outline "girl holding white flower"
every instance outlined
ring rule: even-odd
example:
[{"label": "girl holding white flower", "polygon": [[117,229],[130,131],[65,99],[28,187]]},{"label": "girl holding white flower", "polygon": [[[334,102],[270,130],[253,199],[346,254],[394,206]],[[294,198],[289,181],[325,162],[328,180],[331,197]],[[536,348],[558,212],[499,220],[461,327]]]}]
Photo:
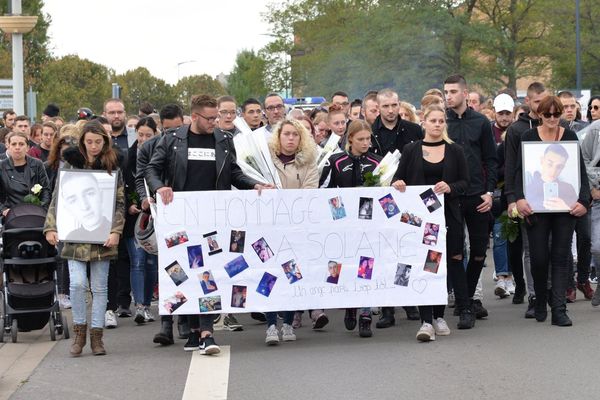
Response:
[{"label": "girl holding white flower", "polygon": [[41,205],[42,207],[47,208],[50,200],[50,193],[48,187],[48,180],[43,163],[39,160],[26,155],[29,148],[27,135],[19,132],[11,132],[7,137],[7,151],[8,157],[0,162],[0,213],[5,217],[13,206],[27,202]]}]

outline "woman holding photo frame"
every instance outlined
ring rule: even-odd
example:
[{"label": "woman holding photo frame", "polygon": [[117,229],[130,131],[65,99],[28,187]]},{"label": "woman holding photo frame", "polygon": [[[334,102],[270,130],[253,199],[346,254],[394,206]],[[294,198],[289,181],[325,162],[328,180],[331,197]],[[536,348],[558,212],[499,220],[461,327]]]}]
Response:
[{"label": "woman holding photo frame", "polygon": [[[536,296],[535,309],[535,317],[538,322],[544,322],[548,316],[546,302],[550,303],[552,315],[552,325],[571,326],[572,322],[566,313],[566,290],[569,284],[571,266],[570,261],[571,244],[577,218],[585,215],[590,204],[590,191],[584,162],[580,153],[569,154],[559,142],[568,141],[577,142],[578,138],[575,132],[561,127],[559,123],[563,110],[562,102],[555,96],[547,96],[540,103],[537,109],[542,121],[538,127],[524,132],[522,138],[522,146],[519,150],[516,167],[515,186],[518,213],[525,218],[530,250],[531,266]],[[531,182],[525,183],[523,173],[525,160],[528,159],[526,148],[528,142],[550,142],[540,160],[541,164],[540,171],[534,173]],[[579,157],[579,191],[573,196],[561,196],[561,186],[566,189],[569,194],[577,182],[567,182],[559,181],[558,177],[567,164],[568,159]],[[538,202],[533,194],[543,192],[542,208],[533,205]],[[551,290],[547,289],[548,273],[551,277]]]},{"label": "woman holding photo frame", "polygon": [[[74,339],[70,350],[71,356],[79,356],[86,343],[87,326],[86,317],[87,263],[90,262],[90,280],[93,297],[90,336],[91,347],[93,355],[105,355],[106,351],[102,340],[103,334],[104,318],[107,302],[107,286],[109,266],[109,260],[117,257],[117,247],[123,230],[125,206],[123,177],[119,167],[118,156],[112,145],[112,140],[104,128],[98,121],[92,120],[84,124],[77,148],[67,149],[63,154],[66,162],[64,168],[68,170],[105,170],[109,175],[116,174],[117,186],[115,195],[111,228],[107,238],[100,238],[104,244],[84,243],[74,243],[65,241],[61,256],[68,260],[73,321]],[[60,180],[53,193],[44,228],[47,241],[52,245],[58,244],[57,219],[57,203],[62,193]]]},{"label": "woman holding photo frame", "polygon": [[[463,264],[464,222],[460,208],[460,197],[466,193],[469,180],[467,162],[461,146],[453,143],[448,137],[446,125],[446,113],[440,105],[431,105],[424,110],[423,119],[424,139],[409,144],[405,146],[398,168],[392,180],[392,186],[401,192],[405,191],[407,185],[432,185],[436,195],[444,194],[444,209],[447,228],[446,243],[447,275],[454,289],[456,305],[460,312],[460,319],[457,325],[458,329],[471,329],[475,323],[475,317],[468,297],[467,278]],[[445,305],[419,306],[422,324],[416,336],[418,341],[433,341],[436,335],[444,336],[450,334],[450,330],[444,318]]]},{"label": "woman holding photo frame", "polygon": [[[282,189],[314,189],[318,188],[317,155],[316,145],[309,132],[299,121],[286,119],[275,126],[269,145],[270,154],[282,184]],[[269,345],[277,344],[279,340],[279,334],[277,328],[277,312],[266,312],[267,329],[265,342]],[[283,311],[282,341],[292,341],[297,340],[293,329],[294,311]],[[329,320],[322,310],[312,310],[311,315],[315,329],[321,329]]]}]

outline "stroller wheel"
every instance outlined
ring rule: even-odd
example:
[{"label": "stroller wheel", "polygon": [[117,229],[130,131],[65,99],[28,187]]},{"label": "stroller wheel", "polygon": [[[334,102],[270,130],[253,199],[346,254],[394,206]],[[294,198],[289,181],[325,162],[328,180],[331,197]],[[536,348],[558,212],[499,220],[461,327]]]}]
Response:
[{"label": "stroller wheel", "polygon": [[63,337],[64,339],[68,339],[70,338],[70,334],[68,324],[66,317],[63,316],[62,318],[63,328],[62,326],[63,332]]},{"label": "stroller wheel", "polygon": [[51,315],[49,319],[49,325],[50,337],[52,341],[56,341],[56,329],[54,320],[54,316]]},{"label": "stroller wheel", "polygon": [[16,343],[17,341],[18,328],[17,323],[18,325],[17,319],[13,319],[12,321],[11,334],[12,343]]}]

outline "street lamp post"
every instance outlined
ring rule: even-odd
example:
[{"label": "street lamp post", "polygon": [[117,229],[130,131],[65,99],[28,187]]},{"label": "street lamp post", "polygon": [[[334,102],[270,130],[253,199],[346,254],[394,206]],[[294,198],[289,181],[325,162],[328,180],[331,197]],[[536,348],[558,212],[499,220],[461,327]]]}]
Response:
[{"label": "street lamp post", "polygon": [[23,34],[30,32],[37,23],[37,16],[22,16],[21,0],[11,0],[12,15],[0,16],[0,29],[6,33],[12,34],[12,69],[13,91],[13,108],[18,115],[24,114],[24,89],[23,66]]},{"label": "street lamp post", "polygon": [[189,63],[193,63],[198,61],[196,60],[187,60],[189,61],[184,61],[177,63],[177,82],[179,82],[180,78],[180,66]]}]

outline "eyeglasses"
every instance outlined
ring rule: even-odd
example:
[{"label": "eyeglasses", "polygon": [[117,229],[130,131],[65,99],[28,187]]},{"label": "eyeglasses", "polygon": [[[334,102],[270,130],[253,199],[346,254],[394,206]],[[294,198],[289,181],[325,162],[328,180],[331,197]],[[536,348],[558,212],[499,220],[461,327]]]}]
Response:
[{"label": "eyeglasses", "polygon": [[549,113],[551,112],[546,112],[542,114],[545,118],[552,118],[550,117],[559,118],[563,114],[559,112]]},{"label": "eyeglasses", "polygon": [[345,107],[349,105],[350,103],[346,101],[347,102],[339,102],[333,103],[339,105],[343,107]]},{"label": "eyeglasses", "polygon": [[277,110],[282,110],[284,109],[284,105],[282,104],[278,104],[278,105],[266,107],[266,110],[270,112]]},{"label": "eyeglasses", "polygon": [[591,110],[598,111],[600,108],[600,106],[596,105],[590,105],[589,107],[589,111],[593,111]]},{"label": "eyeglasses", "polygon": [[207,121],[208,122],[215,122],[217,119],[217,117],[206,117],[199,113],[195,112],[194,114],[195,114],[201,117]]},{"label": "eyeglasses", "polygon": [[236,115],[236,111],[220,110],[222,111],[218,111],[219,115],[223,116],[223,117],[231,115],[231,116],[235,116]]}]

